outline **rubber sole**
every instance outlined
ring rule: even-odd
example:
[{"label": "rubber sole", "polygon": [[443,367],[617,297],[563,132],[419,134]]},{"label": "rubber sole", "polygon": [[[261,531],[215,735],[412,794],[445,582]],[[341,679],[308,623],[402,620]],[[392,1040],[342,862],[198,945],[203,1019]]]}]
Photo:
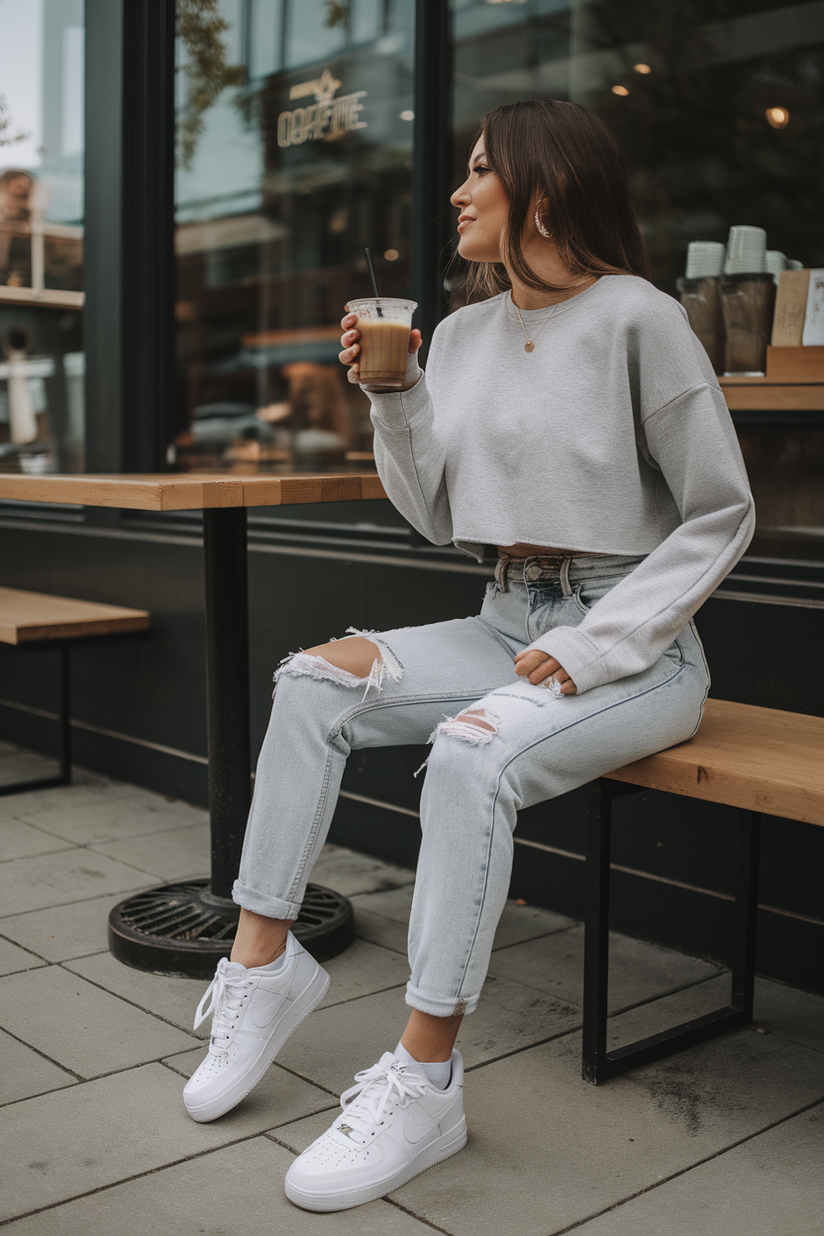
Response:
[{"label": "rubber sole", "polygon": [[[464,1115],[459,1125],[442,1139],[428,1147],[403,1170],[388,1180],[376,1185],[324,1197],[301,1190],[286,1178],[285,1191],[288,1198],[296,1205],[304,1209],[316,1212],[329,1212],[356,1207],[386,1196],[429,1168],[459,1152],[467,1142],[466,1120]],[[426,1161],[420,1162],[423,1157]]]},{"label": "rubber sole", "polygon": [[[264,1047],[263,1051],[247,1074],[223,1094],[203,1103],[190,1102],[189,1097],[184,1092],[184,1104],[190,1117],[197,1122],[206,1123],[218,1118],[237,1106],[259,1082],[285,1043],[320,1002],[328,991],[331,981],[327,972],[317,965],[313,977],[302,993],[293,1001]],[[285,1034],[281,1032],[284,1021],[291,1026]]]}]

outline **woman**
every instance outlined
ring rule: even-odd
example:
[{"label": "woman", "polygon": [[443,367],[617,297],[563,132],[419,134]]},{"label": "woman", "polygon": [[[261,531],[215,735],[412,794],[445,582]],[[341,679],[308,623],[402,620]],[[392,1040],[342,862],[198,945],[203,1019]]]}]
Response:
[{"label": "woman", "polygon": [[[699,723],[710,680],[691,616],[741,556],[752,534],[754,508],[722,391],[679,303],[652,287],[645,250],[631,207],[624,161],[607,127],[577,104],[536,99],[497,108],[485,118],[465,182],[450,199],[458,211],[459,250],[497,295],[448,316],[433,335],[425,377],[416,363],[421,333],[411,331],[405,388],[372,396],[377,467],[393,503],[432,543],[454,543],[481,561],[497,545],[497,566],[479,615],[416,628],[356,635],[289,657],[279,670],[273,712],[262,752],[235,900],[243,907],[231,962],[221,961],[212,989],[213,1029],[209,1056],[185,1088],[186,1105],[195,1119],[210,1120],[238,1102],[264,1072],[279,1046],[323,996],[329,979],[288,933],[331,818],[346,757],[353,748],[433,741],[421,803],[422,842],[409,934],[411,1014],[398,1046],[358,1076],[330,1130],[296,1160],[286,1176],[287,1195],[308,1210],[335,1210],[377,1198],[465,1145],[461,1057],[453,1047],[462,1018],[476,1007],[508,887],[516,812],[691,736]],[[340,359],[358,381],[358,331],[347,316]]]}]

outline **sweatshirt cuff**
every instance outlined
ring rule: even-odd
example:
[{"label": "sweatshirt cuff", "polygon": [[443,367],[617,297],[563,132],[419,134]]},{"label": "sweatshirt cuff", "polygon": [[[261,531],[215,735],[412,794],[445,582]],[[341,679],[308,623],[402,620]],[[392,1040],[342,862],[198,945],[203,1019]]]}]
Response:
[{"label": "sweatshirt cuff", "polygon": [[424,372],[420,367],[417,360],[417,354],[410,354],[408,358],[404,382],[414,384],[405,390],[385,393],[366,391],[372,404],[371,419],[375,426],[387,432],[405,432],[416,418],[427,412],[430,406],[430,401],[424,378]]},{"label": "sweatshirt cuff", "polygon": [[573,681],[579,694],[611,680],[605,661],[586,636],[573,627],[558,627],[542,636],[531,644],[527,650],[539,650],[556,659]]}]

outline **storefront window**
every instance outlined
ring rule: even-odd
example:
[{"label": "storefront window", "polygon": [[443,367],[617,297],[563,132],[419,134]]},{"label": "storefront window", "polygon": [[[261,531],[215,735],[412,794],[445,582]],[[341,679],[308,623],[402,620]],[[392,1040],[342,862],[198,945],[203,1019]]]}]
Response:
[{"label": "storefront window", "polygon": [[[582,103],[604,117],[619,138],[629,158],[635,203],[652,258],[657,286],[677,297],[676,280],[685,273],[687,244],[695,240],[726,241],[730,225],[747,224],[767,229],[767,246],[806,267],[824,266],[821,149],[824,132],[821,91],[824,74],[824,4],[778,4],[763,0],[690,0],[673,5],[622,0],[450,0],[454,43],[454,177],[461,182],[471,141],[483,112],[498,104],[530,96],[552,96]],[[781,404],[765,383],[763,395],[747,393],[747,411],[733,411],[756,497],[760,522],[751,552],[766,557],[824,558],[824,416],[820,384],[805,408],[798,392]],[[461,274],[453,271],[449,284],[453,309],[463,302]]]},{"label": "storefront window", "polygon": [[404,0],[350,0],[345,5],[318,0],[222,0],[214,7],[178,0],[176,241],[179,423],[168,456],[181,469],[219,467],[234,471],[361,470],[374,467],[368,399],[347,381],[337,358],[343,305],[352,296],[370,294],[364,247],[372,248],[385,295],[408,296],[413,116],[412,74],[414,5]]},{"label": "storefront window", "polygon": [[82,0],[0,0],[0,471],[46,472],[83,469],[84,421],[84,358],[81,332],[83,231],[83,97],[84,21]]}]

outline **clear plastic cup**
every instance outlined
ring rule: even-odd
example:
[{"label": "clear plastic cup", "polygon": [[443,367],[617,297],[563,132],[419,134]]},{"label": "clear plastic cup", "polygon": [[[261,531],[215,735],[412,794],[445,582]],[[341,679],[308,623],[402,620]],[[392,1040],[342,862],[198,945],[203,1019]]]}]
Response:
[{"label": "clear plastic cup", "polygon": [[346,311],[357,316],[356,328],[361,332],[359,360],[359,383],[365,390],[398,389],[404,385],[409,346],[412,315],[417,306],[416,302],[405,299],[382,297],[352,299],[345,305]]}]

